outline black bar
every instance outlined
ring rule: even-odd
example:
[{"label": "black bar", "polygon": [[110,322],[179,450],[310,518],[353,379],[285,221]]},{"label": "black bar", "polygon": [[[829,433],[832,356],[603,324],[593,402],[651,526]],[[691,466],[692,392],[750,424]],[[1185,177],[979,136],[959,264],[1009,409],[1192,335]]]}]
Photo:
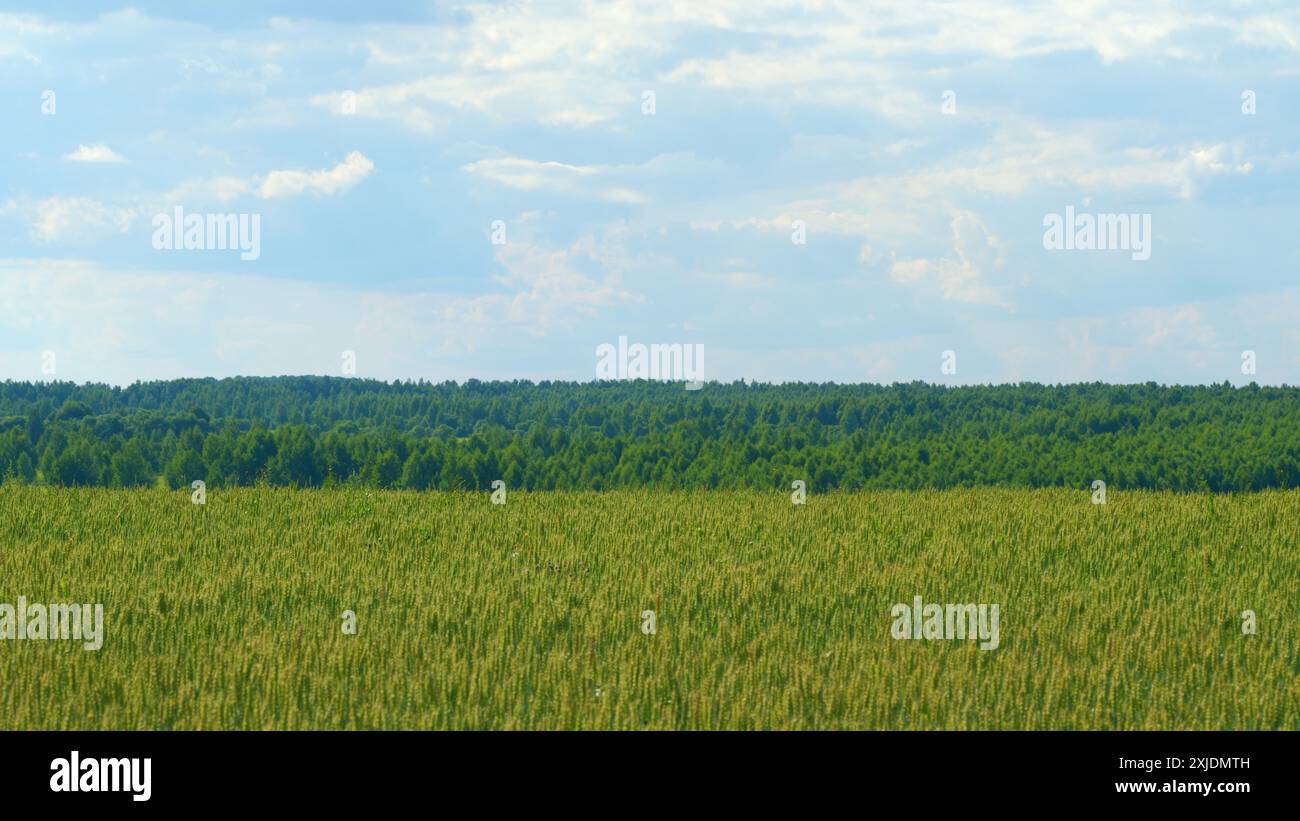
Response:
[{"label": "black bar", "polygon": [[[194,808],[235,809],[269,806],[304,809],[377,808],[417,802],[451,812],[451,802],[475,801],[482,807],[512,804],[537,812],[556,799],[618,812],[654,806],[677,809],[716,802],[761,805],[773,800],[851,800],[860,808],[883,807],[882,800],[919,809],[945,805],[960,809],[1057,806],[1199,806],[1217,811],[1241,808],[1244,802],[1289,800],[1292,791],[1283,776],[1295,759],[1295,737],[1287,732],[909,732],[599,733],[259,732],[0,732],[0,764],[6,796],[52,808],[88,809],[110,805],[133,812]],[[83,768],[88,758],[150,758],[149,800],[135,801],[131,792],[52,792],[52,762],[75,751]],[[1215,793],[1165,792],[1164,784],[1209,783]],[[1154,784],[1155,793],[1120,792],[1119,784]],[[607,803],[622,792],[625,804]]]}]

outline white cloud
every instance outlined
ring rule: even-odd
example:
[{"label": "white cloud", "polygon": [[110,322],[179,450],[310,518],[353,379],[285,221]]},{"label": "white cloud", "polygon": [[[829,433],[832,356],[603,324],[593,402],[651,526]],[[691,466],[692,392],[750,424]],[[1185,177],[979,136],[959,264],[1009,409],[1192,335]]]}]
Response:
[{"label": "white cloud", "polygon": [[141,215],[139,207],[123,206],[112,206],[87,197],[51,197],[36,203],[33,207],[31,230],[33,238],[42,242],[57,242],[85,240],[107,233],[124,233],[128,231],[135,219]]},{"label": "white cloud", "polygon": [[584,195],[607,201],[632,204],[645,202],[645,197],[635,190],[623,186],[603,184],[599,182],[626,171],[627,167],[573,165],[552,161],[537,161],[516,157],[504,157],[476,161],[462,166],[464,170],[510,188],[525,190],[544,190],[563,193]]},{"label": "white cloud", "polygon": [[122,163],[126,160],[102,142],[91,146],[79,145],[77,149],[63,157],[64,159],[75,162],[92,163]]},{"label": "white cloud", "polygon": [[332,195],[345,192],[367,177],[375,165],[359,151],[351,151],[343,161],[331,169],[315,171],[281,170],[272,171],[264,177],[242,177],[226,175],[206,179],[185,181],[161,197],[161,205],[183,204],[195,207],[208,202],[227,203],[252,194],[264,199],[289,197],[309,192],[316,195]]},{"label": "white cloud", "polygon": [[[477,4],[466,7],[464,25],[376,27],[367,32],[364,48],[379,83],[356,89],[356,116],[389,119],[426,133],[443,127],[453,115],[474,112],[505,121],[525,121],[570,128],[619,127],[619,119],[637,114],[638,94],[643,87],[712,88],[746,96],[756,104],[782,109],[795,98],[871,110],[893,121],[917,123],[938,105],[909,85],[920,75],[973,64],[1089,52],[1107,63],[1149,59],[1211,64],[1236,44],[1293,54],[1300,49],[1300,13],[1291,7],[1235,2],[1231,11],[1176,9],[1161,3],[1137,6],[1129,2],[924,4],[901,0],[865,3],[803,2],[794,8],[782,0],[718,0],[708,3],[645,4],[627,0],[586,6],[579,16],[563,4]],[[313,97],[313,105],[343,115],[335,93]],[[393,82],[402,72],[421,74],[417,79]],[[949,66],[935,69],[937,59]]]},{"label": "white cloud", "polygon": [[935,290],[945,300],[1011,309],[1014,305],[1004,288],[995,286],[989,279],[990,274],[1002,264],[997,238],[989,234],[982,222],[972,213],[963,211],[955,214],[951,220],[953,258],[897,260],[890,268],[890,277],[897,283],[908,286],[922,286]]},{"label": "white cloud", "polygon": [[113,234],[127,233],[137,218],[179,204],[195,209],[211,202],[226,203],[254,193],[263,198],[281,198],[309,192],[318,195],[332,195],[344,192],[366,177],[374,167],[373,163],[358,151],[353,151],[334,168],[320,171],[273,171],[263,179],[226,176],[183,183],[166,194],[128,197],[112,203],[85,196],[56,196],[34,201],[28,198],[8,199],[0,208],[0,217],[26,217],[32,238],[43,243],[70,242],[79,244]]},{"label": "white cloud", "polygon": [[226,203],[254,193],[257,189],[259,182],[255,179],[250,180],[232,176],[223,176],[202,180],[195,180],[184,182],[163,196],[158,206],[167,206],[179,204],[195,207],[211,201]]},{"label": "white cloud", "polygon": [[279,170],[270,172],[262,182],[258,190],[258,196],[268,199],[294,196],[308,192],[317,195],[331,195],[347,191],[368,176],[375,166],[363,153],[354,150],[341,162],[332,169],[315,171]]},{"label": "white cloud", "polygon": [[610,261],[592,238],[584,238],[564,250],[513,241],[497,248],[496,258],[507,273],[493,278],[512,292],[505,307],[505,316],[509,322],[524,325],[532,334],[540,336],[556,326],[572,327],[577,318],[591,319],[601,310],[623,303],[640,302],[640,297],[623,287],[619,272],[605,270],[599,278],[582,272],[578,267],[584,258],[599,264]]}]

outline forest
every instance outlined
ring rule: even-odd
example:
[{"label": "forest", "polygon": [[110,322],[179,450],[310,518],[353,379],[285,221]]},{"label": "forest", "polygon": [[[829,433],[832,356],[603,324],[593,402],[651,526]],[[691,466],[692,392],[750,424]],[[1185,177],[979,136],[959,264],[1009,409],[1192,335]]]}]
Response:
[{"label": "forest", "polygon": [[549,382],[384,382],[351,378],[295,376],[173,380],[118,386],[56,382],[0,384],[0,474],[5,482],[67,486],[188,486],[197,479],[212,487],[268,485],[308,488],[342,485],[419,490],[487,489],[499,478],[511,489],[718,488],[788,489],[798,479],[813,491],[991,486],[1087,488],[1096,478],[1118,488],[1229,492],[1300,487],[1300,387],[1080,384],[971,386],[713,382],[691,392],[678,383],[645,381]]}]

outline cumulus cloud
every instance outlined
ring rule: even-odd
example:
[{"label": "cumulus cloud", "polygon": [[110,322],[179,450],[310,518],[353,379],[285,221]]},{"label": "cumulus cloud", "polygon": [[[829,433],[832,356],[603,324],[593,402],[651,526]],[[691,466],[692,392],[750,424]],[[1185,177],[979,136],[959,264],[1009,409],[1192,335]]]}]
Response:
[{"label": "cumulus cloud", "polygon": [[375,167],[372,161],[359,151],[354,150],[347,155],[344,160],[333,168],[313,171],[289,170],[278,170],[268,173],[258,189],[258,197],[269,199],[295,196],[305,193],[330,196],[347,191],[367,177]]},{"label": "cumulus cloud", "polygon": [[634,294],[622,287],[616,276],[593,277],[579,272],[573,263],[573,257],[584,252],[579,248],[556,250],[516,243],[501,247],[497,258],[510,274],[499,279],[516,291],[509,299],[508,317],[510,321],[526,323],[536,334],[559,322],[570,323],[575,316],[593,317],[598,309],[638,299]]},{"label": "cumulus cloud", "polygon": [[82,144],[75,150],[65,155],[64,159],[75,162],[90,163],[122,163],[126,160],[102,142],[89,146]]},{"label": "cumulus cloud", "polygon": [[114,206],[86,197],[51,197],[38,202],[33,206],[31,232],[34,239],[45,243],[84,240],[108,233],[126,233],[142,212],[139,208],[131,206]]},{"label": "cumulus cloud", "polygon": [[254,176],[244,177],[225,175],[205,179],[185,181],[161,197],[162,204],[185,204],[198,205],[209,202],[228,203],[246,196],[254,195],[263,199],[286,198],[307,193],[327,196],[344,193],[368,176],[375,165],[359,151],[351,151],[344,160],[331,169],[312,171],[290,170],[274,170],[263,177]]},{"label": "cumulus cloud", "polygon": [[973,213],[962,211],[953,216],[951,223],[953,255],[935,259],[907,259],[894,261],[889,271],[892,281],[907,286],[922,286],[935,290],[945,300],[1011,309],[1014,305],[1004,289],[996,286],[990,281],[990,274],[1002,265],[998,239],[990,234],[982,222]]},{"label": "cumulus cloud", "polygon": [[28,223],[31,238],[41,243],[71,242],[79,244],[108,235],[127,233],[139,217],[177,204],[192,208],[202,207],[206,203],[224,204],[253,194],[264,199],[283,198],[308,193],[327,196],[343,193],[365,178],[375,167],[360,151],[354,151],[332,169],[313,171],[272,171],[265,178],[226,176],[183,183],[165,194],[127,196],[112,202],[86,196],[56,196],[35,200],[29,197],[11,198],[0,205],[0,217],[17,217]]}]

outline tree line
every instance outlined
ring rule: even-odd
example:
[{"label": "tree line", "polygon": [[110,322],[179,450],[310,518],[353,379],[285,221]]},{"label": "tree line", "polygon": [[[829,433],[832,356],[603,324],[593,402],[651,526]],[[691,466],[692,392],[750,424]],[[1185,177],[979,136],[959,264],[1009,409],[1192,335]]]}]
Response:
[{"label": "tree line", "polygon": [[344,484],[383,488],[487,490],[497,478],[518,489],[741,488],[787,489],[798,478],[814,490],[991,486],[1086,488],[1096,478],[1120,488],[1237,491],[1300,487],[1300,387],[1106,385],[1102,384],[970,386],[710,383],[697,392],[679,384],[644,381],[564,382],[397,382],[304,376],[159,381],[121,387],[96,384],[6,382],[0,385],[0,475],[4,481],[70,486],[187,486],[197,478],[212,487],[269,485],[315,487]]}]

